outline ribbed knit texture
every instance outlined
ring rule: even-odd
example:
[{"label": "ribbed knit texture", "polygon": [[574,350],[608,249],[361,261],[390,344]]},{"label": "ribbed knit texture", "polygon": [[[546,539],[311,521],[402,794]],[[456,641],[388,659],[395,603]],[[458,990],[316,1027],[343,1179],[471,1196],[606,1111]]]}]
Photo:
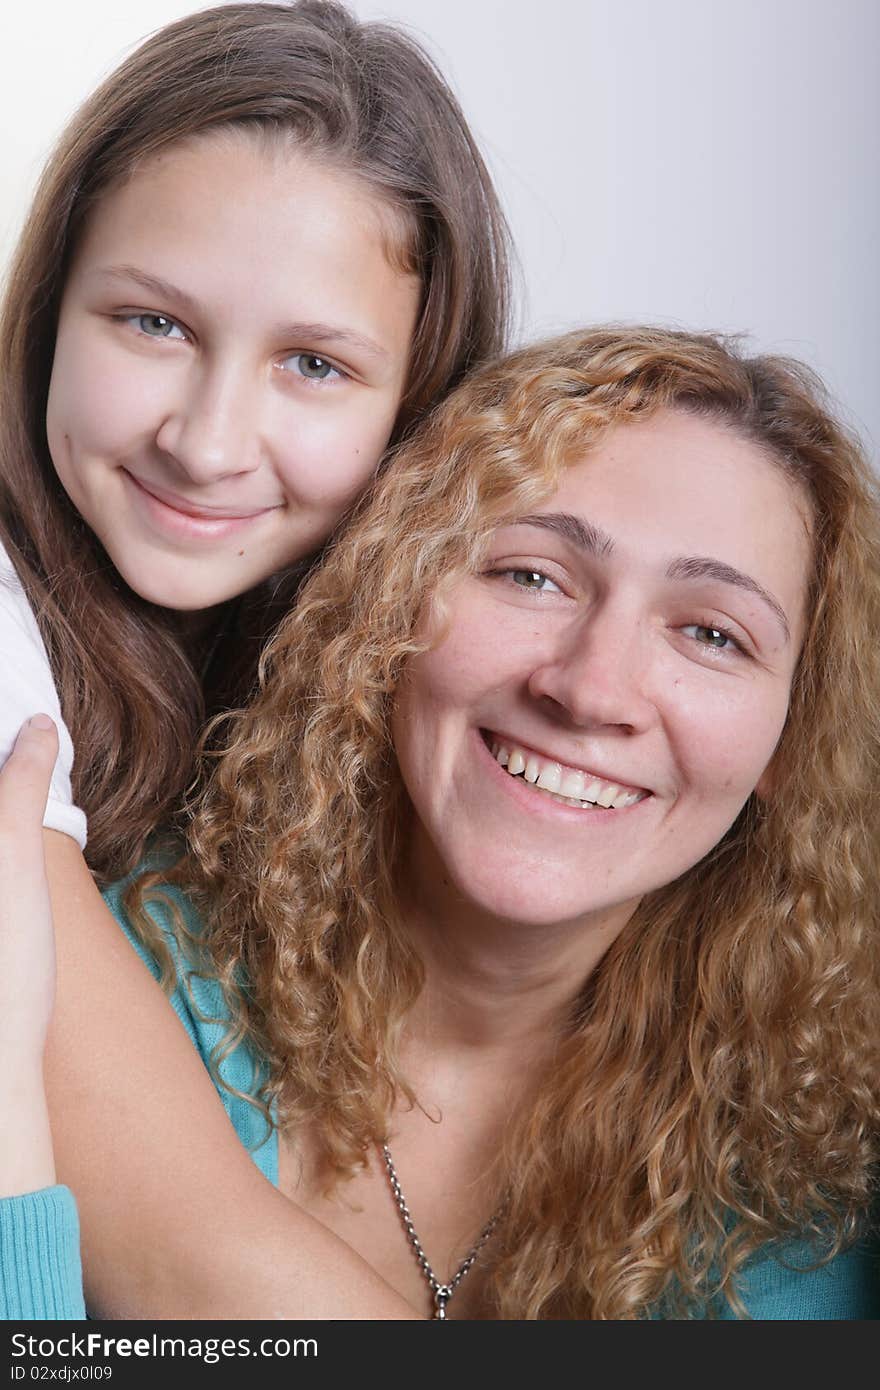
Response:
[{"label": "ribbed knit texture", "polygon": [[0,1200],[0,1320],[65,1320],[85,1318],[80,1262],[78,1213],[72,1193],[65,1186],[55,1186],[17,1197]]},{"label": "ribbed knit texture", "polygon": [[[746,1267],[739,1280],[740,1294],[750,1317],[757,1320],[880,1320],[880,1248],[876,1240],[865,1240],[818,1269],[810,1267],[817,1255],[805,1242],[791,1242],[776,1251],[759,1254]],[[733,1320],[735,1316],[726,1300],[719,1299],[713,1315],[721,1320]]]}]

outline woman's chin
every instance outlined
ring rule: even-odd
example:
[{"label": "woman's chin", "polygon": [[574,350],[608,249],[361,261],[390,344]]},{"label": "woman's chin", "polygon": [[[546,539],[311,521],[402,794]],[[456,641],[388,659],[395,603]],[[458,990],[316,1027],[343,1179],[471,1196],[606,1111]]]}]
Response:
[{"label": "woman's chin", "polygon": [[470,916],[536,930],[571,924],[600,923],[610,916],[616,920],[623,913],[627,919],[636,904],[623,904],[613,895],[602,895],[585,892],[583,881],[567,885],[560,874],[539,873],[535,865],[523,866],[487,859],[481,864],[458,868],[449,873],[463,906]]}]

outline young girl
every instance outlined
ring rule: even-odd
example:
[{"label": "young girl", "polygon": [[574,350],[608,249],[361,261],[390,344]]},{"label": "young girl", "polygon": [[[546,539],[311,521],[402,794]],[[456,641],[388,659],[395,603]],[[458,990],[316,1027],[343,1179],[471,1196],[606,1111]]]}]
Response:
[{"label": "young girl", "polygon": [[[247,1263],[257,1231],[296,1275],[305,1224],[252,1175],[162,996],[132,968],[91,879],[116,876],[136,861],[152,831],[172,823],[191,775],[193,749],[204,714],[247,697],[258,651],[309,562],[373,474],[389,442],[400,438],[475,361],[500,346],[507,304],[504,225],[484,167],[452,96],[421,50],[392,29],[356,23],[339,5],[303,0],[293,5],[241,4],[205,11],[162,30],[111,76],[72,122],[45,173],[14,262],[2,317],[0,375],[0,756],[7,751],[23,718],[44,709],[59,723],[61,750],[47,809],[46,855],[58,937],[59,990],[49,1069],[60,1170],[80,1194],[85,1254],[109,1241],[112,1259],[87,1261],[87,1286],[96,1312],[125,1312],[136,1290],[141,1312],[158,1314],[188,1297],[175,1283],[173,1259],[129,1291],[112,1250],[123,1209],[143,1245],[156,1223],[201,1213],[208,1192],[223,1192],[230,1213],[227,1256]],[[187,1306],[193,1314],[248,1313],[250,1305],[218,1301],[216,1283]],[[295,1285],[276,1304],[287,1315],[314,1310]]]},{"label": "young girl", "polygon": [[[880,1115],[880,991],[877,749],[880,745],[880,508],[867,465],[830,416],[808,372],[775,358],[748,359],[714,338],[626,328],[573,333],[475,373],[399,454],[365,509],[309,582],[268,650],[261,694],[236,719],[192,828],[193,857],[182,873],[194,897],[153,903],[179,961],[178,1010],[208,1063],[220,1052],[230,1114],[266,1175],[356,1249],[421,1315],[518,1318],[732,1317],[858,1318],[880,1314],[876,1259],[855,1244],[871,1199]],[[268,1135],[241,1090],[273,1105],[279,1127]]]}]

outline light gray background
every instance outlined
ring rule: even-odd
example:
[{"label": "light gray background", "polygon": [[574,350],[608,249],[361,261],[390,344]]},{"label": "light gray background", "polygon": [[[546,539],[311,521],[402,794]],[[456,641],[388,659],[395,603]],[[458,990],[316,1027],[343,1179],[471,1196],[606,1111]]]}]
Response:
[{"label": "light gray background", "polygon": [[[660,320],[691,327],[747,332],[758,347],[794,353],[819,368],[876,459],[880,441],[880,200],[876,149],[880,130],[880,0],[385,0],[353,0],[359,16],[400,21],[425,43],[452,83],[488,158],[513,229],[521,261],[520,336],[525,338],[596,320]],[[0,35],[0,266],[8,256],[39,167],[55,135],[81,98],[141,37],[194,7],[190,0],[46,0],[40,5],[4,7]]]}]

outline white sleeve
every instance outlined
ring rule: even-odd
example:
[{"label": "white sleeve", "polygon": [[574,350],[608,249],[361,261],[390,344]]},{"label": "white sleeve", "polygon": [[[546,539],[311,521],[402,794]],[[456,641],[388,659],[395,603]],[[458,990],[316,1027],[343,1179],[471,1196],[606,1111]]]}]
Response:
[{"label": "white sleeve", "polygon": [[58,696],[45,648],[34,616],[19,580],[4,549],[0,545],[0,762],[8,756],[21,725],[33,714],[43,712],[50,715],[58,726],[60,748],[52,779],[44,820],[45,826],[68,833],[83,849],[86,842],[86,819],[82,810],[72,804],[71,775],[74,754],[70,735],[62,720]]}]

